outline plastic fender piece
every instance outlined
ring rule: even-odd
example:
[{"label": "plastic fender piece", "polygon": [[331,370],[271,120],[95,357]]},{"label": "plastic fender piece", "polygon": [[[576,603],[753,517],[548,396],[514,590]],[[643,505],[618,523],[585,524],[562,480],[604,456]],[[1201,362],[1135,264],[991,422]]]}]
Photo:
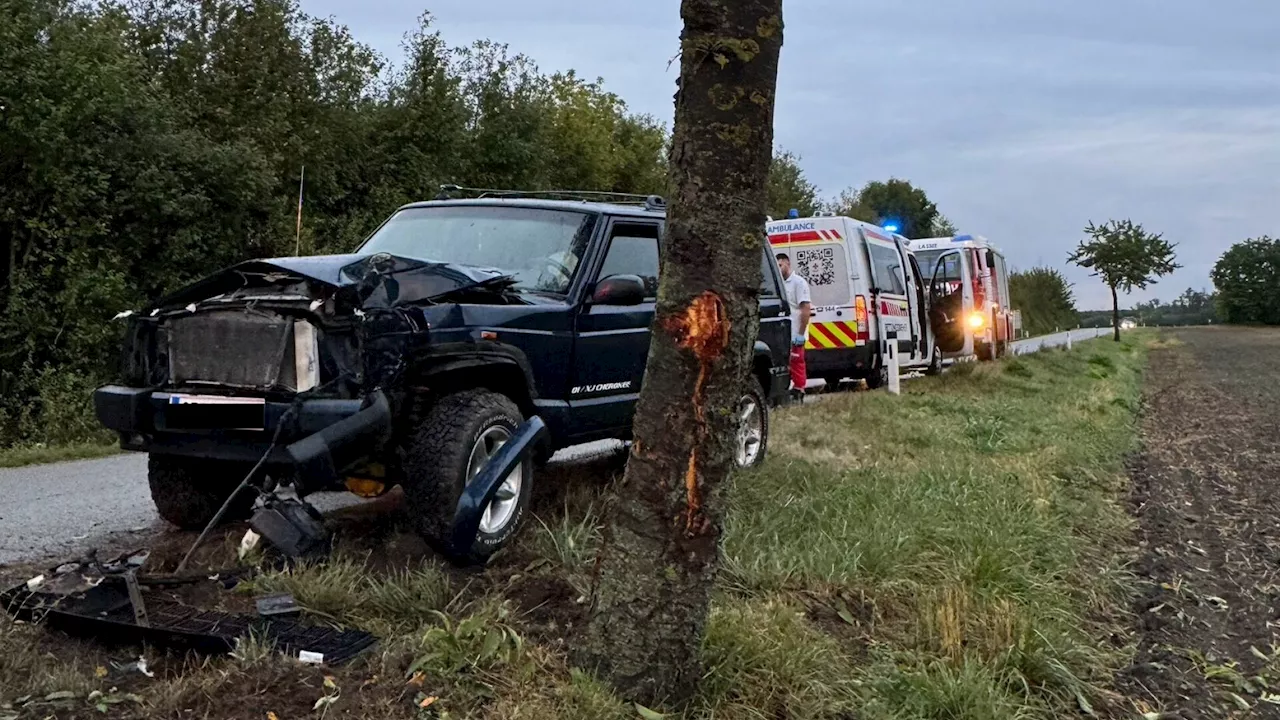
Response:
[{"label": "plastic fender piece", "polygon": [[474,543],[484,511],[505,479],[536,447],[548,433],[546,426],[539,416],[534,415],[518,427],[510,440],[502,446],[463,491],[455,511],[451,540],[451,545],[456,554],[464,554]]}]

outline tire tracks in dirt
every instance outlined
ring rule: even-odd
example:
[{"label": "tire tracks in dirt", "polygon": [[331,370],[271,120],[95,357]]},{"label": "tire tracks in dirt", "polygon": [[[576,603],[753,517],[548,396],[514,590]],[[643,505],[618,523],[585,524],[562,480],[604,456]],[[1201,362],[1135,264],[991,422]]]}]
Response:
[{"label": "tire tracks in dirt", "polygon": [[1280,718],[1280,682],[1280,612],[1280,495],[1277,491],[1280,454],[1280,331],[1238,328],[1198,328],[1174,332],[1175,344],[1151,351],[1141,429],[1143,448],[1132,464],[1131,508],[1138,522],[1139,555],[1134,569],[1141,590],[1134,604],[1136,653],[1133,665],[1118,678],[1120,687],[1144,710],[1163,710],[1162,719]]}]

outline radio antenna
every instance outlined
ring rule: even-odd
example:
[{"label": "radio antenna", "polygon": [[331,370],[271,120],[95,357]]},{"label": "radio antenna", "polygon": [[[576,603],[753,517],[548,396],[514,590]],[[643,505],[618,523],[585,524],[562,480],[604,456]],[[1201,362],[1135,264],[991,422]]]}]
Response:
[{"label": "radio antenna", "polygon": [[303,193],[305,177],[305,165],[303,165],[301,170],[300,177],[299,191],[297,211],[296,231],[295,242],[295,256],[300,255],[300,236],[302,220]]}]

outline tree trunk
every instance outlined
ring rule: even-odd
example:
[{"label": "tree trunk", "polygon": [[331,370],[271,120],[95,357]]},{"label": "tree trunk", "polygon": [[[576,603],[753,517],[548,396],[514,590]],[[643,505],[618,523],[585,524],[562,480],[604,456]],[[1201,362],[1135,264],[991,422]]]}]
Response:
[{"label": "tree trunk", "polygon": [[687,701],[695,691],[701,674],[699,658],[716,573],[728,478],[734,466],[735,410],[750,377],[752,350],[758,331],[758,304],[777,67],[782,41],[781,0],[682,0],[681,69],[670,158],[671,197],[649,359],[634,424],[634,441],[624,477],[609,505],[603,545],[597,559],[588,626],[574,653],[575,664],[597,672],[627,698],[650,706]]},{"label": "tree trunk", "polygon": [[1121,338],[1120,329],[1120,317],[1118,305],[1118,300],[1116,288],[1113,284],[1110,288],[1113,304],[1113,329],[1115,342],[1120,342]]}]

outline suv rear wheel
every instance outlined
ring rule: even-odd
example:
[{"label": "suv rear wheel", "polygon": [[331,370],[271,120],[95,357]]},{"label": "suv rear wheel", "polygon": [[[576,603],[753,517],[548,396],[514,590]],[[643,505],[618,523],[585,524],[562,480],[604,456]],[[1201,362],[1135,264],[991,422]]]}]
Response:
[{"label": "suv rear wheel", "polygon": [[460,564],[481,564],[514,537],[528,509],[533,477],[533,462],[527,459],[505,478],[494,499],[485,510],[476,539],[469,548],[452,548],[451,535],[455,510],[465,488],[503,444],[510,440],[523,419],[520,409],[508,397],[486,390],[468,390],[439,398],[418,419],[401,451],[402,484],[416,531],[435,549]]},{"label": "suv rear wheel", "polygon": [[735,440],[735,461],[738,467],[743,468],[755,467],[762,463],[765,457],[769,434],[769,413],[762,384],[755,378],[751,378],[738,404],[737,411],[738,427]]},{"label": "suv rear wheel", "polygon": [[[178,527],[187,530],[203,529],[214,516],[233,490],[238,487],[253,465],[244,463],[177,456],[150,454],[148,460],[148,478],[152,498],[160,517]],[[240,492],[222,519],[225,522],[247,519],[256,498],[255,492],[247,488]]]}]

